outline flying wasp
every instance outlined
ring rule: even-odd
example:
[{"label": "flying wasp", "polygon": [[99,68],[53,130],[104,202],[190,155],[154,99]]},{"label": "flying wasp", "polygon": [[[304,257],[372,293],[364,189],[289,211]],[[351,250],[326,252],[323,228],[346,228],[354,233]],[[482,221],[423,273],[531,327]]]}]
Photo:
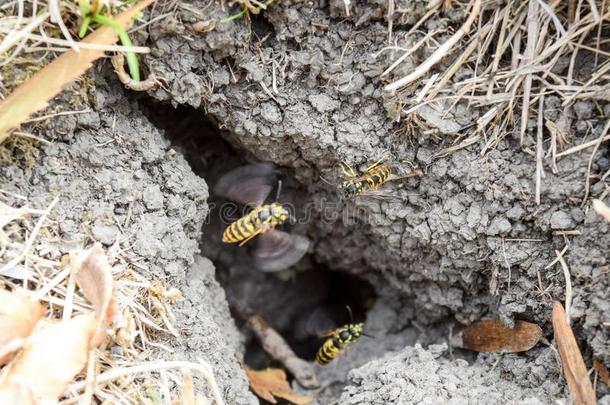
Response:
[{"label": "flying wasp", "polygon": [[364,323],[354,323],[351,308],[347,306],[350,318],[350,323],[346,324],[335,330],[323,336],[327,338],[318,351],[316,355],[316,362],[321,365],[327,365],[338,355],[346,350],[347,346],[357,340],[361,336],[373,337],[363,332]]},{"label": "flying wasp", "polygon": [[[238,243],[241,247],[247,242],[256,237],[256,244],[251,253],[254,266],[263,271],[278,271],[283,270],[293,265],[301,259],[307,251],[310,243],[308,239],[302,236],[277,230],[276,227],[288,221],[290,217],[288,210],[281,204],[277,202],[264,204],[277,181],[275,171],[272,164],[259,163],[246,165],[235,169],[223,175],[214,188],[215,194],[224,198],[247,205],[251,209],[248,213],[232,223],[223,231],[222,241],[226,243]],[[278,187],[277,200],[281,186]]]}]

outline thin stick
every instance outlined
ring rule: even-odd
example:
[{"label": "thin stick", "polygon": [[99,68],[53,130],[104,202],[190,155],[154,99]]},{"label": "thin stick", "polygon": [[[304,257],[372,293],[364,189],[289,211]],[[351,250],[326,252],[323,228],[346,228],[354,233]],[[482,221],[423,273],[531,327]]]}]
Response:
[{"label": "thin stick", "polygon": [[538,206],[541,202],[540,194],[541,188],[541,180],[544,174],[543,171],[542,161],[543,157],[543,116],[544,100],[544,96],[541,96],[539,100],[539,109],[538,113],[536,155],[536,161],[535,184],[535,201]]},{"label": "thin stick", "polygon": [[[536,0],[529,0],[527,19],[527,42],[521,66],[527,65],[532,62],[538,37],[539,28],[538,11],[538,4]],[[520,134],[520,143],[523,144],[524,137],[527,127],[530,104],[530,96],[533,78],[533,75],[530,73],[525,76],[521,119]]]},{"label": "thin stick", "polygon": [[26,242],[24,247],[21,253],[14,258],[3,266],[0,270],[0,274],[18,264],[22,259],[26,257],[37,235],[48,215],[59,200],[59,196],[56,196],[53,200],[49,206],[41,216],[35,226]]},{"label": "thin stick", "polygon": [[393,92],[400,88],[405,86],[421,77],[426,73],[437,63],[450,52],[453,47],[458,43],[461,38],[469,32],[472,24],[478,16],[481,6],[481,0],[474,0],[471,12],[468,18],[458,31],[442,45],[425,61],[421,64],[410,74],[388,85],[383,89],[387,92]]},{"label": "thin stick", "polygon": [[556,257],[553,261],[546,266],[545,266],[544,270],[547,270],[554,266],[555,264],[559,262],[559,257],[561,257],[565,254],[569,247],[570,246],[566,244],[560,253],[560,255]]},{"label": "thin stick", "polygon": [[53,22],[57,24],[69,45],[75,52],[79,52],[81,50],[77,44],[73,39],[68,29],[64,23],[62,18],[59,4],[59,0],[48,0],[48,4],[51,20]]},{"label": "thin stick", "polygon": [[610,135],[607,135],[601,139],[601,142],[599,138],[595,140],[591,141],[585,143],[568,149],[562,152],[557,154],[556,157],[561,157],[569,155],[578,152],[582,151],[596,145],[596,144],[601,143],[610,140]]},{"label": "thin stick", "polygon": [[[146,363],[135,366],[111,369],[99,375],[96,382],[98,387],[106,383],[128,375],[149,372],[153,372],[161,370],[178,368],[183,369],[190,369],[199,372],[209,384],[212,394],[217,405],[223,405],[224,403],[212,371],[208,363],[198,359],[198,363],[183,361],[159,361]],[[80,381],[69,386],[68,390],[80,391],[87,387],[87,381]]]},{"label": "thin stick", "polygon": [[[115,44],[107,45],[92,43],[79,42],[78,44],[80,49],[88,49],[109,51],[116,51],[140,53],[145,54],[150,53],[150,48],[145,46],[137,46],[113,45]],[[64,51],[70,50],[68,42],[66,40],[39,35],[39,34],[28,33],[24,34],[24,38],[34,41],[40,41],[46,43],[66,47],[65,49],[61,49],[62,53]],[[8,31],[0,26],[0,33],[7,33]]]},{"label": "thin stick", "polygon": [[257,315],[253,315],[248,318],[247,323],[248,327],[252,330],[262,344],[264,350],[281,363],[292,373],[297,381],[306,388],[314,388],[320,386],[315,373],[311,364],[299,358],[281,336],[261,317]]},{"label": "thin stick", "polygon": [[567,264],[563,256],[559,251],[555,250],[556,255],[558,260],[562,267],[566,284],[565,293],[565,304],[566,320],[569,326],[570,322],[570,310],[572,298],[572,290],[571,277],[569,269]]},{"label": "thin stick", "polygon": [[431,31],[414,45],[410,48],[394,62],[383,72],[381,73],[380,77],[386,76],[390,73],[408,57],[416,51],[432,37],[438,31]]},{"label": "thin stick", "polygon": [[5,53],[9,49],[17,42],[22,39],[32,31],[42,24],[50,15],[47,11],[34,19],[17,33],[13,35],[8,35],[5,39],[0,46],[0,54]]},{"label": "thin stick", "polygon": [[588,163],[587,172],[585,182],[585,194],[581,203],[581,208],[585,204],[589,195],[590,185],[590,174],[593,160],[598,149],[603,140],[610,129],[610,120],[608,120],[605,126],[597,140],[595,144]]},{"label": "thin stick", "polygon": [[426,99],[428,101],[434,99],[438,94],[445,86],[477,47],[479,44],[478,40],[483,36],[489,31],[490,27],[484,27],[479,33],[475,39],[470,43],[466,49],[451,66],[445,73],[441,79]]}]

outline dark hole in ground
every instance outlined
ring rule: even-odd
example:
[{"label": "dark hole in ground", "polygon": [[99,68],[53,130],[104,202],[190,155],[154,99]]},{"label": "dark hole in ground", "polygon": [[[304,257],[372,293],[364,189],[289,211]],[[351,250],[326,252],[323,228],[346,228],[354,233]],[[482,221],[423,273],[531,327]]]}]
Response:
[{"label": "dark hole in ground", "polygon": [[[245,362],[255,368],[271,366],[273,362],[262,349],[258,341],[245,329],[245,313],[259,314],[286,339],[299,356],[308,360],[314,360],[316,353],[323,341],[321,335],[349,322],[350,318],[346,305],[352,309],[354,323],[364,321],[367,310],[372,307],[376,297],[373,287],[367,282],[347,273],[334,271],[319,263],[310,255],[306,256],[292,269],[277,273],[263,273],[249,268],[246,248],[222,243],[220,238],[226,224],[222,223],[218,213],[223,201],[211,195],[209,201],[210,213],[203,232],[202,251],[217,266],[217,278],[224,288],[235,319],[248,338]],[[158,127],[165,131],[174,148],[185,156],[195,173],[204,178],[211,190],[215,183],[224,173],[249,161],[253,161],[247,152],[237,150],[224,140],[219,129],[199,111],[183,107],[177,108],[144,100],[141,105],[149,119]],[[307,197],[288,172],[282,172],[282,193],[279,201],[306,201]],[[308,227],[304,224],[298,233],[305,234]]]}]

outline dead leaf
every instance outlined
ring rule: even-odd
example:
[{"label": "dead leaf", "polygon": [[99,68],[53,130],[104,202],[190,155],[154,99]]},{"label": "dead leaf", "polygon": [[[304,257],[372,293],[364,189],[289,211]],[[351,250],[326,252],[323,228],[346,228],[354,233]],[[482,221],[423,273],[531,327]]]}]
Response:
[{"label": "dead leaf", "polygon": [[105,338],[107,327],[113,322],[116,312],[116,303],[113,296],[113,283],[112,270],[104,251],[100,243],[96,243],[92,248],[85,252],[85,256],[80,263],[78,270],[75,276],[77,283],[82,290],[85,296],[92,304],[98,320],[96,331],[94,337],[93,346],[99,345]]},{"label": "dead leaf", "polygon": [[463,347],[478,352],[521,352],[529,350],[537,344],[542,335],[542,330],[538,325],[524,321],[519,320],[515,321],[515,326],[511,328],[507,326],[499,320],[482,320],[472,325],[462,332],[463,342]]},{"label": "dead leaf", "polygon": [[4,404],[13,403],[31,405],[54,401],[58,399],[67,386],[84,367],[87,361],[91,338],[95,330],[96,322],[95,316],[91,314],[79,315],[65,322],[41,321],[27,343],[11,363],[6,366],[0,380],[0,403]]},{"label": "dead leaf", "polygon": [[566,313],[561,303],[555,301],[553,307],[552,318],[555,340],[562,362],[564,375],[568,384],[569,390],[576,404],[594,405],[596,400],[592,384],[588,376],[587,369],[585,365],[572,330],[567,321]]},{"label": "dead leaf", "polygon": [[[60,92],[63,87],[80,76],[91,66],[93,62],[104,55],[103,50],[85,49],[81,48],[79,52],[71,50],[65,52],[51,63],[40,70],[0,103],[0,144],[8,137],[9,130],[18,126],[32,114],[45,108],[50,100]],[[111,26],[102,26],[85,38],[82,42],[106,45],[114,44],[118,38],[116,31]],[[124,27],[142,10],[155,0],[142,0],[141,2],[113,18],[120,26]]]},{"label": "dead leaf", "polygon": [[40,303],[22,295],[4,290],[0,290],[0,365],[4,364],[12,358],[13,352],[21,347],[19,341],[29,336],[37,322],[44,316],[44,309]]},{"label": "dead leaf", "polygon": [[601,361],[597,359],[593,359],[593,366],[597,373],[599,379],[603,382],[608,386],[610,387],[610,373],[608,369]]},{"label": "dead leaf", "polygon": [[610,222],[610,209],[605,203],[600,200],[596,199],[594,199],[592,204],[595,211],[607,221]]},{"label": "dead leaf", "polygon": [[277,402],[276,398],[284,399],[293,404],[298,405],[307,405],[315,400],[311,397],[297,394],[293,392],[288,383],[285,371],[281,369],[267,369],[259,371],[244,367],[252,389],[259,397],[271,403],[276,404]]}]

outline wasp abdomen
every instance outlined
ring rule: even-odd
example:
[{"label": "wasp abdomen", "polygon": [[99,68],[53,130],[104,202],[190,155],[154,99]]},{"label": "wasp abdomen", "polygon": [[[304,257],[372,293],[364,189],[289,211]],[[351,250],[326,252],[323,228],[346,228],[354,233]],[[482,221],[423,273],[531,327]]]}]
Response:
[{"label": "wasp abdomen", "polygon": [[287,220],[289,216],[285,208],[281,204],[275,203],[259,206],[246,215],[229,225],[224,231],[222,239],[224,243],[236,243],[245,241],[259,234],[269,231]]},{"label": "wasp abdomen", "polygon": [[364,324],[362,322],[357,324],[348,324],[332,332],[319,350],[316,355],[316,361],[323,366],[329,363],[350,344],[356,340],[361,336]]},{"label": "wasp abdomen", "polygon": [[316,356],[316,360],[320,365],[325,365],[331,362],[337,354],[341,351],[341,347],[336,339],[328,339],[323,345],[318,352]]}]

